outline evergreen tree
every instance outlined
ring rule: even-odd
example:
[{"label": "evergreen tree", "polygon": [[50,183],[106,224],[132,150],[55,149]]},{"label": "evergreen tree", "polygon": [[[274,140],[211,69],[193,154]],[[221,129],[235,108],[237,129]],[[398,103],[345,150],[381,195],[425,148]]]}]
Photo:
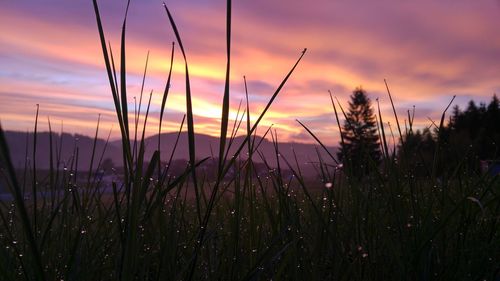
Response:
[{"label": "evergreen tree", "polygon": [[371,159],[376,163],[380,162],[381,155],[377,131],[375,114],[371,106],[370,100],[367,96],[365,91],[361,88],[356,88],[351,96],[351,100],[349,103],[349,109],[346,115],[347,119],[344,121],[343,130],[343,135],[344,141],[341,145],[338,155],[339,159],[353,167],[353,174],[362,175],[369,173],[370,165],[369,159]]},{"label": "evergreen tree", "polygon": [[468,170],[478,172],[480,171],[480,160],[496,160],[500,158],[500,150],[498,145],[500,142],[500,102],[495,94],[490,103],[480,103],[479,106],[471,99],[463,112],[458,106],[455,107],[449,124],[444,128],[443,141],[441,149],[441,156],[444,162],[451,163],[457,163],[461,162],[465,164]]}]

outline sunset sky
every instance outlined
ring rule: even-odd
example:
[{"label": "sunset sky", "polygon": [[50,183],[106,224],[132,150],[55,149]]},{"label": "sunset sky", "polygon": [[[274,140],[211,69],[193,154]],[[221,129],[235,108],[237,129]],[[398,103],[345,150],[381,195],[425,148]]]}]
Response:
[{"label": "sunset sky", "polygon": [[[306,1],[253,0],[249,1],[233,1],[233,25],[231,91],[231,114],[234,119],[240,100],[244,99],[243,74],[248,78],[252,120],[256,118],[304,48],[308,48],[308,52],[262,122],[261,130],[273,123],[281,139],[305,143],[313,141],[294,119],[299,119],[329,144],[336,144],[339,137],[327,90],[332,90],[345,107],[354,88],[362,86],[375,104],[375,99],[379,97],[385,119],[393,124],[392,113],[383,78],[388,81],[401,121],[405,119],[406,111],[415,105],[417,126],[422,127],[430,125],[428,118],[437,120],[453,95],[457,95],[455,103],[463,108],[470,99],[488,103],[493,94],[500,92],[500,1],[441,0],[402,1],[398,0],[328,0]],[[62,121],[66,132],[92,135],[100,113],[103,138],[113,125],[113,137],[118,137],[118,128],[106,74],[91,0],[65,0],[29,1],[0,1],[0,121],[5,129],[26,131],[33,129],[36,104],[40,104],[40,130],[47,130],[47,116],[58,129]],[[225,67],[225,0],[173,0],[167,2],[177,23],[186,51],[191,77],[196,132],[217,135],[219,131]],[[131,3],[128,22],[127,45],[129,108],[134,108],[134,95],[138,98],[146,54],[150,51],[149,67],[146,79],[145,94],[153,90],[153,103],[148,134],[157,132],[160,105],[169,65],[171,42],[175,39],[161,1],[137,0]],[[180,51],[177,47],[171,94],[168,99],[163,132],[176,131],[185,111],[184,66]],[[111,41],[116,61],[119,54],[119,39],[126,1],[103,1],[99,1],[107,38]]]}]

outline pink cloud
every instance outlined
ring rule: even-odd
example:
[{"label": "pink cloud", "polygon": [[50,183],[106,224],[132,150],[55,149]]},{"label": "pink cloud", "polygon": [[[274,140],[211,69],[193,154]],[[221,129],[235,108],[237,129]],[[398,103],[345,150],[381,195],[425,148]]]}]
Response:
[{"label": "pink cloud", "polygon": [[[388,79],[401,119],[406,118],[406,111],[414,105],[424,113],[417,115],[419,125],[425,126],[428,115],[438,116],[453,94],[484,100],[500,89],[498,80],[500,52],[500,33],[497,22],[498,6],[493,2],[449,1],[439,2],[428,0],[415,3],[390,0],[374,1],[318,1],[313,5],[306,1],[295,1],[284,5],[280,1],[235,2],[233,8],[233,50],[231,80],[233,95],[231,115],[234,119],[239,100],[244,98],[242,78],[245,74],[249,81],[252,118],[256,117],[305,46],[309,51],[263,121],[263,126],[276,125],[284,141],[304,132],[295,122],[296,118],[307,120],[312,128],[333,145],[339,140],[333,118],[325,118],[333,115],[327,90],[331,89],[347,108],[348,96],[356,86],[362,85],[373,99],[380,97],[384,120],[394,123],[383,80]],[[0,117],[5,128],[29,127],[32,123],[34,104],[40,103],[45,114],[64,120],[68,130],[92,130],[98,112],[106,116],[104,126],[109,127],[114,122],[111,96],[108,87],[92,8],[88,1],[74,1],[70,4],[58,0],[56,5],[14,2],[0,3],[0,65],[0,93],[3,101],[0,107]],[[193,89],[193,106],[199,132],[218,135],[225,62],[224,1],[211,2],[198,0],[190,2],[170,2],[186,47]],[[146,52],[151,52],[145,92],[154,91],[152,111],[158,113],[169,63],[170,45],[174,38],[160,3],[134,1],[132,5],[127,36],[129,94],[129,104],[133,105],[133,96],[138,97]],[[167,114],[179,122],[185,110],[183,62],[177,48],[171,96],[167,104]],[[105,29],[118,62],[119,36],[124,7],[118,3],[101,1]],[[168,129],[175,130],[177,123],[168,120]],[[152,127],[157,126],[157,115],[151,118]]]}]

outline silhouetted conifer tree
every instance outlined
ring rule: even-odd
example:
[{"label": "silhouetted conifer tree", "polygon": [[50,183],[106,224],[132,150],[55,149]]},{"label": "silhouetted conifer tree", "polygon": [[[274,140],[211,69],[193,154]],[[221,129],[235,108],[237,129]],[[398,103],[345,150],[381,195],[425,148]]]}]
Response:
[{"label": "silhouetted conifer tree", "polygon": [[338,156],[340,160],[352,167],[353,173],[360,175],[367,174],[370,169],[370,159],[377,164],[379,163],[381,156],[379,140],[377,133],[376,120],[371,104],[370,100],[367,96],[365,91],[360,88],[356,88],[351,96],[351,100],[349,103],[349,109],[346,114],[347,118],[344,122],[343,129],[343,133],[344,143],[341,143],[341,147]]}]

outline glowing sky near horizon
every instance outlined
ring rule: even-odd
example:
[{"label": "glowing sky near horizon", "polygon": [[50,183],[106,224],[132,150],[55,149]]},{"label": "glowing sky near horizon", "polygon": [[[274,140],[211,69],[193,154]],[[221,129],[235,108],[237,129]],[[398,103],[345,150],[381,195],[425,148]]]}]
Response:
[{"label": "glowing sky near horizon", "polygon": [[[308,48],[308,52],[272,106],[262,123],[261,133],[273,123],[282,140],[305,142],[313,141],[295,120],[300,119],[326,143],[335,145],[339,138],[328,91],[332,91],[345,107],[354,88],[361,85],[367,92],[375,106],[375,99],[379,97],[384,120],[394,124],[392,113],[383,78],[388,81],[402,123],[408,110],[416,107],[416,126],[430,126],[428,118],[437,120],[453,95],[458,95],[455,104],[463,108],[470,99],[487,103],[500,89],[500,7],[499,1],[435,0],[409,1],[383,0],[378,1],[358,0],[279,1],[257,0],[252,1],[234,1],[232,23],[231,118],[235,118],[238,105],[244,98],[243,74],[248,78],[252,120],[256,118],[304,48]],[[40,130],[47,130],[47,116],[57,129],[63,121],[64,131],[92,135],[100,113],[102,136],[113,127],[113,136],[119,136],[91,0],[48,0],[44,1],[0,1],[0,120],[4,129],[25,131],[33,129],[36,104],[40,104]],[[172,11],[185,46],[190,69],[196,132],[218,136],[219,130],[225,66],[225,0],[173,1],[167,3]],[[160,103],[169,65],[171,43],[175,39],[160,1],[135,1],[131,3],[127,29],[128,108],[134,109],[134,96],[138,101],[146,54],[150,50],[150,56],[143,101],[153,92],[148,134],[157,132]],[[180,51],[176,48],[172,91],[168,99],[163,132],[176,131],[185,112],[184,67]],[[111,42],[116,59],[119,55],[119,37],[126,1],[99,1],[107,39]]]}]

